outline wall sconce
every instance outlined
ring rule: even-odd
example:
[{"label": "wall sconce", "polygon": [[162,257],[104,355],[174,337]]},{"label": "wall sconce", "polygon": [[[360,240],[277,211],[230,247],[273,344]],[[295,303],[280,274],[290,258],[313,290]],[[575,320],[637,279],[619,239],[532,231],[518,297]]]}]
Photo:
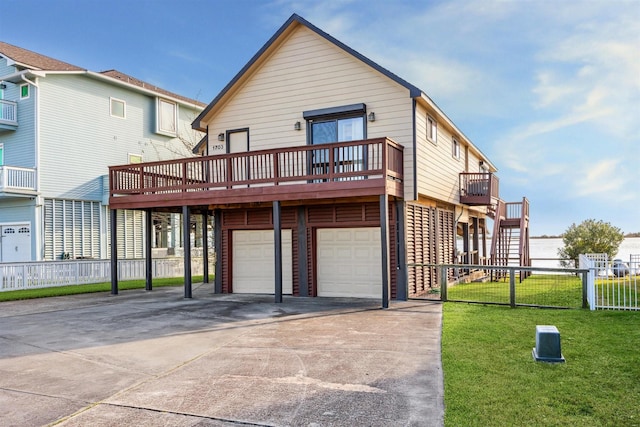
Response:
[{"label": "wall sconce", "polygon": [[374,112],[370,112],[367,117],[369,122],[374,122],[376,119],[375,114]]},{"label": "wall sconce", "polygon": [[7,86],[5,85],[7,84],[1,83],[0,84],[0,89],[6,89]]},{"label": "wall sconce", "polygon": [[294,126],[294,130],[298,131],[301,130],[301,123],[302,122],[299,121],[295,122]]},{"label": "wall sconce", "polygon": [[219,133],[218,136],[218,141],[224,141],[225,139],[225,134],[223,133]]}]

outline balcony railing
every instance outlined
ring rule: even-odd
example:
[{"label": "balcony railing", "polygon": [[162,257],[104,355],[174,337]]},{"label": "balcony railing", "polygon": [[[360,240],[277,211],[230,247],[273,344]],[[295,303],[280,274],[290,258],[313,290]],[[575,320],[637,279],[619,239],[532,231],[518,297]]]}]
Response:
[{"label": "balcony railing", "polygon": [[493,204],[499,197],[499,181],[497,177],[491,173],[459,173],[460,203],[468,205],[483,206],[487,206]]},{"label": "balcony railing", "polygon": [[17,103],[12,101],[0,100],[0,125],[17,126]]},{"label": "balcony railing", "polygon": [[372,195],[385,193],[402,196],[403,166],[403,147],[386,138],[317,145],[309,145],[220,155],[116,166],[110,167],[110,204],[123,206],[134,201],[140,202],[137,207],[145,206],[144,199],[152,206],[168,206],[178,200],[188,201],[198,199],[212,203],[214,198],[219,203],[257,202],[277,200],[295,200],[307,198],[321,198]]},{"label": "balcony railing", "polygon": [[20,193],[25,191],[30,193],[36,191],[37,178],[35,169],[9,166],[0,166],[0,192],[7,192]]}]

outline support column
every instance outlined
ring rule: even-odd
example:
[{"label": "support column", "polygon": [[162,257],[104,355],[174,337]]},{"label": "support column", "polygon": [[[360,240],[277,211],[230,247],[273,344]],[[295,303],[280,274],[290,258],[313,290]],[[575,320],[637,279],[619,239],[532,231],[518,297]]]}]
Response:
[{"label": "support column", "polygon": [[283,303],[282,290],[282,250],[281,217],[281,206],[280,201],[273,201],[273,215],[274,237],[274,247],[275,269],[275,303]]},{"label": "support column", "polygon": [[220,210],[216,209],[214,212],[214,250],[216,258],[215,262],[214,293],[218,294],[222,293],[222,231],[222,215]]},{"label": "support column", "polygon": [[407,301],[408,297],[408,276],[406,254],[406,239],[405,220],[406,220],[403,200],[397,200],[395,204],[397,223],[396,221],[397,227],[397,257],[398,262],[397,269],[397,300]]},{"label": "support column", "polygon": [[463,233],[463,250],[465,254],[463,260],[461,261],[465,264],[470,264],[470,260],[469,239],[469,227],[468,223],[462,223]]},{"label": "support column", "polygon": [[479,237],[479,220],[477,217],[473,217],[472,220],[473,229],[472,242],[472,246],[474,254],[472,259],[472,263],[476,265],[480,264]]},{"label": "support column", "polygon": [[382,269],[381,267],[382,281],[382,308],[389,308],[390,286],[390,272],[389,249],[389,240],[388,221],[389,217],[388,208],[388,196],[385,194],[380,196],[380,217],[381,239],[381,261]]},{"label": "support column", "polygon": [[203,265],[203,283],[209,283],[209,268],[208,245],[208,225],[209,217],[208,212],[209,211],[205,210],[202,215],[202,233]]},{"label": "support column", "polygon": [[307,252],[308,247],[307,236],[307,231],[306,210],[304,206],[300,206],[298,209],[297,222],[298,250],[299,292],[299,296],[305,297],[309,297],[308,268],[309,270]]},{"label": "support column", "polygon": [[184,298],[192,298],[192,290],[191,267],[191,255],[190,232],[190,210],[188,206],[182,206],[183,225],[182,234],[183,238],[184,260]]},{"label": "support column", "polygon": [[148,208],[145,212],[145,228],[146,232],[145,239],[145,280],[146,278],[145,287],[145,291],[152,291],[152,269],[153,265],[152,254],[152,237],[154,233],[153,225],[152,220],[152,210]]},{"label": "support column", "polygon": [[118,266],[117,243],[117,209],[110,209],[110,241],[111,245],[110,249],[111,265],[111,295],[118,295]]}]

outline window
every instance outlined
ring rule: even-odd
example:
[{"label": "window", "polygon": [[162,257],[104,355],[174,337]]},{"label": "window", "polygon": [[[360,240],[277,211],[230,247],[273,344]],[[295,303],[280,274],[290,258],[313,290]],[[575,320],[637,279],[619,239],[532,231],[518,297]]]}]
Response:
[{"label": "window", "polygon": [[110,98],[110,114],[114,117],[125,118],[126,110],[126,105],[125,101],[114,98]]},{"label": "window", "polygon": [[128,156],[128,163],[131,164],[135,164],[142,163],[143,161],[142,155],[138,154],[133,154],[129,153]]},{"label": "window", "polygon": [[163,99],[157,98],[157,105],[156,130],[157,133],[168,134],[172,136],[175,136],[177,132],[177,104]]},{"label": "window", "polygon": [[30,94],[29,86],[28,84],[24,84],[20,86],[20,98],[23,99],[29,98]]},{"label": "window", "polygon": [[427,115],[426,131],[426,135],[427,139],[435,144],[437,143],[437,123],[432,117],[428,116]]},{"label": "window", "polygon": [[460,145],[459,141],[455,138],[453,138],[452,141],[452,156],[456,159],[460,159]]}]

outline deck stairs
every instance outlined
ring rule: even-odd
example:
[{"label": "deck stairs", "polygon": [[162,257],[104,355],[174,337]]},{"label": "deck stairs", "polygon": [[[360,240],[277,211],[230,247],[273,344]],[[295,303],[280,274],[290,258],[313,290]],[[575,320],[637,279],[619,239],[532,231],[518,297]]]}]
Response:
[{"label": "deck stairs", "polygon": [[[521,202],[505,202],[500,199],[493,205],[489,209],[488,214],[494,220],[490,256],[492,266],[531,266],[529,246],[529,203],[525,196]],[[521,271],[520,278],[521,280],[529,274]],[[495,274],[499,275],[502,273],[498,272]]]}]

